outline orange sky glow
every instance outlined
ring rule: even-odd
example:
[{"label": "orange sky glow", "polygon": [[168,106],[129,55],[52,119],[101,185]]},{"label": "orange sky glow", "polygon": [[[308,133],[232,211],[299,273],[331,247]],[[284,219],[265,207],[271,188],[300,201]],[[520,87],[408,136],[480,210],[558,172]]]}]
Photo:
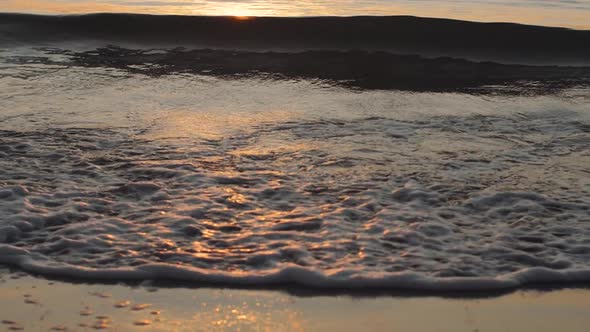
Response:
[{"label": "orange sky glow", "polygon": [[531,0],[531,6],[514,5],[504,2],[482,1],[437,1],[435,5],[429,0],[417,1],[400,0],[392,1],[369,1],[365,0],[351,1],[322,0],[318,1],[302,0],[287,1],[283,0],[251,0],[235,1],[213,0],[206,1],[186,0],[109,0],[97,1],[75,0],[0,0],[0,12],[22,12],[44,14],[73,14],[103,12],[117,12],[159,14],[200,15],[227,15],[240,17],[257,16],[320,16],[329,15],[342,16],[365,15],[410,15],[426,17],[439,17],[488,22],[513,22],[538,25],[559,26],[582,29],[590,29],[590,4],[579,7],[565,5],[565,1],[563,6],[549,6],[535,5],[539,1]]}]

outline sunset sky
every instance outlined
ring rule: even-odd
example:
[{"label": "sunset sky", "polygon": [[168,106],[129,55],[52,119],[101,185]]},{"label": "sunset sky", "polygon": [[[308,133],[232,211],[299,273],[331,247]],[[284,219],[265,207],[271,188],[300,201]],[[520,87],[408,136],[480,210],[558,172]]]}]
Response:
[{"label": "sunset sky", "polygon": [[590,27],[588,20],[590,16],[590,1],[555,1],[533,0],[509,1],[500,0],[494,1],[467,0],[461,1],[405,0],[349,0],[345,1],[327,0],[240,0],[236,1],[216,0],[103,0],[96,1],[78,0],[0,0],[0,11],[54,14],[88,13],[93,12],[122,12],[164,14],[199,15],[269,16],[310,16],[333,15],[343,16],[362,15],[408,15],[452,18],[479,21],[502,21],[554,26],[561,26],[586,29]]}]

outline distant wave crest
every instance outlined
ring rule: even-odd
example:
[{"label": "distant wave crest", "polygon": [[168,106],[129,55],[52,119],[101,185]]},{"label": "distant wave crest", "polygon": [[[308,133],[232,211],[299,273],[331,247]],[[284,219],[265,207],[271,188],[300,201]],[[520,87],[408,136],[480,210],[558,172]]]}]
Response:
[{"label": "distant wave crest", "polygon": [[71,40],[104,40],[114,42],[132,42],[138,44],[164,43],[170,45],[205,45],[228,48],[262,48],[267,49],[296,48],[393,49],[406,52],[436,52],[447,55],[466,54],[484,56],[496,55],[541,58],[563,58],[580,61],[590,58],[590,31],[585,31],[504,23],[478,23],[444,19],[419,18],[410,16],[277,18],[263,17],[240,20],[230,17],[162,16],[131,14],[98,14],[63,16],[40,16],[24,14],[0,14],[0,44],[19,42],[61,42]]}]

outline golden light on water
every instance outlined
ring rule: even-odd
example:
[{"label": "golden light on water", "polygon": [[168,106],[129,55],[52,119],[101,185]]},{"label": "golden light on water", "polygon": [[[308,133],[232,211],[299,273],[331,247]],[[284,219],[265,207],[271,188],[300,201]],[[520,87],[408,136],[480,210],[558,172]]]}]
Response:
[{"label": "golden light on water", "polygon": [[224,191],[228,194],[227,201],[234,204],[239,205],[243,204],[247,201],[246,200],[245,196],[237,192],[235,189],[231,188],[225,188]]},{"label": "golden light on water", "polygon": [[[109,285],[78,283],[73,284],[13,275],[7,279],[0,295],[3,319],[16,322],[2,327],[16,327],[23,323],[23,330],[92,330],[98,328],[121,331],[207,331],[211,330],[230,331],[298,331],[318,330],[331,332],[373,330],[390,331],[392,326],[401,331],[419,330],[424,331],[438,330],[453,331],[493,330],[501,326],[514,327],[515,331],[547,332],[562,329],[566,331],[584,331],[588,323],[586,312],[590,304],[590,291],[582,289],[566,289],[550,292],[529,291],[488,298],[403,297],[387,296],[374,297],[310,296],[297,297],[285,292],[253,290],[238,290],[199,288],[162,288],[155,291],[150,287],[129,287],[121,284]],[[27,294],[39,301],[33,306],[23,301],[23,294]],[[135,312],[133,307],[148,303],[152,306]],[[147,323],[133,325],[135,321]],[[539,320],[542,315],[548,319]]]}]

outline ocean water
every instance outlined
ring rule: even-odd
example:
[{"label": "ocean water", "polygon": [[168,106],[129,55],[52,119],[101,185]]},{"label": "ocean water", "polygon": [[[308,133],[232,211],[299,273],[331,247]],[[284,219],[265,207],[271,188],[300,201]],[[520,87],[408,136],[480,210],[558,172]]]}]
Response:
[{"label": "ocean water", "polygon": [[108,12],[197,15],[277,16],[319,16],[334,15],[343,16],[366,15],[409,15],[427,17],[436,17],[489,22],[512,22],[551,26],[561,26],[586,29],[590,28],[588,21],[590,14],[590,0],[522,0],[516,1],[494,0],[357,0],[350,1],[324,0],[313,1],[301,0],[288,1],[280,0],[249,1],[245,0],[226,1],[218,0],[195,1],[185,0],[160,0],[152,1],[130,0],[106,0],[98,1],[76,0],[2,0],[0,4],[0,11],[52,14],[60,14]]},{"label": "ocean water", "polygon": [[[153,48],[148,42],[135,48],[95,45],[100,42],[78,36],[66,42],[30,41],[25,33],[40,36],[34,25],[16,28],[5,19],[0,62],[0,262],[25,271],[68,278],[119,281],[148,279],[263,287],[290,284],[319,289],[349,289],[480,290],[509,289],[540,282],[589,282],[590,278],[590,91],[588,67],[515,65],[357,50],[255,51],[235,48],[217,49]],[[588,46],[563,45],[564,49],[579,55]],[[558,30],[575,41],[588,35]],[[92,26],[93,17],[82,17],[83,23]]]}]

